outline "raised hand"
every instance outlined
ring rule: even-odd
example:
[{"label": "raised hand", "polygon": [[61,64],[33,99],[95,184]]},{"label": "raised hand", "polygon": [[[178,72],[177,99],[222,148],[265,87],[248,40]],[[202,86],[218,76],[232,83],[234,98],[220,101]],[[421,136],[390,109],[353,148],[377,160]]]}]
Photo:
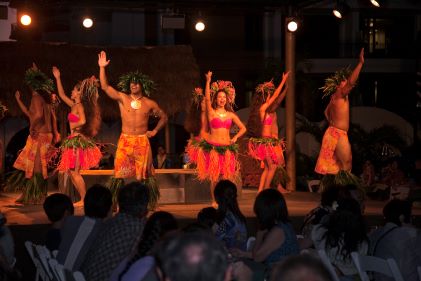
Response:
[{"label": "raised hand", "polygon": [[99,67],[104,67],[108,66],[108,65],[110,62],[110,60],[107,60],[106,54],[105,51],[101,51],[98,55],[98,63]]},{"label": "raised hand", "polygon": [[19,90],[18,89],[15,93],[15,98],[18,100],[20,100],[21,95]]},{"label": "raised hand", "polygon": [[207,81],[211,81],[212,76],[212,72],[210,71],[208,71],[205,75]]},{"label": "raised hand", "polygon": [[283,72],[282,79],[283,81],[285,78],[285,81],[288,77],[290,73],[290,71],[286,72],[287,73]]},{"label": "raised hand", "polygon": [[59,79],[61,74],[60,75],[60,70],[55,66],[53,66],[52,71],[53,74],[56,79]]},{"label": "raised hand", "polygon": [[359,61],[360,63],[364,63],[365,59],[364,58],[364,48],[362,48],[359,55]]}]

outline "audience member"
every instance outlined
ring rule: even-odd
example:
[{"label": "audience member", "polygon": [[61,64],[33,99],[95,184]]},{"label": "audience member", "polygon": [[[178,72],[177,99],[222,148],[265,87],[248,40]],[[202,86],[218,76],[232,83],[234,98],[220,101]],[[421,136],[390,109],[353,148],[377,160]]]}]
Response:
[{"label": "audience member", "polygon": [[184,233],[173,238],[163,243],[162,248],[158,251],[156,256],[158,273],[160,280],[171,281],[194,281],[198,280],[205,281],[227,281],[231,280],[231,268],[228,261],[228,255],[222,244],[214,238],[206,234],[198,232],[199,233]]},{"label": "audience member", "polygon": [[[417,251],[420,247],[420,235],[419,231],[411,225],[411,219],[412,207],[411,202],[394,199],[386,204],[383,209],[383,213],[385,220],[385,225],[370,234],[370,254],[384,259],[393,258],[396,262],[403,276],[405,281],[418,281],[417,266],[421,266],[421,252]],[[385,276],[378,274],[374,280],[378,281],[394,280]]]},{"label": "audience member", "polygon": [[111,281],[121,281],[142,280],[145,275],[155,266],[155,260],[152,254],[153,251],[159,241],[168,234],[175,231],[178,227],[176,219],[169,212],[159,211],[152,214],[147,221],[142,235],[137,247],[137,252],[129,258],[124,259],[114,271],[111,276]]},{"label": "audience member", "polygon": [[217,215],[217,210],[213,207],[206,207],[199,211],[198,215],[197,216],[197,222],[202,224],[206,226],[210,229],[213,229],[216,223]]},{"label": "audience member", "polygon": [[64,222],[61,231],[61,237],[62,237],[58,252],[57,259],[60,264],[63,264],[66,269],[75,271],[80,269],[80,267],[84,261],[89,250],[96,239],[103,220],[111,214],[112,198],[110,190],[99,184],[96,184],[88,189],[84,199],[84,208],[85,216],[68,216]]},{"label": "audience member", "polygon": [[90,281],[109,280],[110,276],[113,271],[124,258],[129,255],[134,246],[137,242],[143,231],[144,223],[147,213],[147,208],[149,200],[149,189],[144,183],[138,182],[132,182],[122,187],[118,192],[117,199],[119,207],[119,213],[105,222],[87,255],[86,259],[80,268],[86,279]]},{"label": "audience member", "polygon": [[168,169],[172,167],[172,163],[170,159],[167,156],[165,148],[163,145],[159,145],[157,150],[157,154],[154,158],[153,160],[153,164],[156,169]]},{"label": "audience member", "polygon": [[74,207],[71,200],[67,195],[60,193],[54,193],[46,198],[43,204],[43,208],[49,220],[52,224],[46,236],[45,245],[50,251],[58,250],[61,240],[61,230],[64,220],[69,216],[74,215]]},{"label": "audience member", "polygon": [[301,254],[303,255],[292,256],[285,259],[279,264],[275,266],[271,274],[270,281],[333,281],[332,277],[321,261],[317,258],[307,254]]},{"label": "audience member", "polygon": [[354,199],[350,198],[346,198],[338,201],[338,207],[325,221],[313,228],[312,234],[312,238],[315,248],[325,250],[327,255],[331,262],[336,268],[342,280],[353,280],[355,275],[358,273],[352,261],[351,252],[356,251],[363,255],[367,254],[368,248],[368,239],[366,233],[366,226],[361,211],[359,203]]},{"label": "audience member", "polygon": [[215,185],[214,196],[218,205],[216,221],[216,229],[215,234],[216,238],[224,243],[227,249],[236,248],[245,251],[246,249],[247,239],[246,218],[241,212],[237,200],[237,189],[234,183],[228,180],[221,180]]}]

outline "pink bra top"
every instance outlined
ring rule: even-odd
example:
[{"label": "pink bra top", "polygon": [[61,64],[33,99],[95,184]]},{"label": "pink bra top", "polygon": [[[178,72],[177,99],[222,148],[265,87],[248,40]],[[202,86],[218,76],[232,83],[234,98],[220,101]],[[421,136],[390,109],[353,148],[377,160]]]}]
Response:
[{"label": "pink bra top", "polygon": [[80,120],[79,116],[72,113],[69,113],[68,116],[68,121],[72,123],[78,122]]},{"label": "pink bra top", "polygon": [[213,118],[210,122],[210,124],[211,128],[215,129],[224,128],[228,129],[230,128],[232,123],[232,119],[221,120],[220,118]]},{"label": "pink bra top", "polygon": [[268,114],[267,116],[263,121],[263,125],[271,125],[273,120],[272,116]]}]

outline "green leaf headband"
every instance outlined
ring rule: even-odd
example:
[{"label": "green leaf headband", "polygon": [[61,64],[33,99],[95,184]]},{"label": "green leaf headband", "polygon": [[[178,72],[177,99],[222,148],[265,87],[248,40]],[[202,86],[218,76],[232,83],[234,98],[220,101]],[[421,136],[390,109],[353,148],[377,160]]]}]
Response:
[{"label": "green leaf headband", "polygon": [[325,79],[325,84],[324,86],[319,88],[323,91],[323,98],[327,97],[335,93],[337,88],[340,84],[343,81],[348,79],[352,72],[349,66],[347,67],[342,69],[338,71],[333,75]]},{"label": "green leaf headband", "polygon": [[119,83],[117,85],[119,89],[123,92],[128,93],[130,93],[130,83],[133,83],[140,84],[142,89],[142,93],[147,96],[150,96],[151,91],[155,89],[155,84],[148,76],[144,74],[139,71],[134,71],[136,72],[130,72],[121,76],[119,79]]},{"label": "green leaf headband", "polygon": [[53,80],[51,79],[44,73],[37,68],[36,67],[32,67],[25,72],[24,81],[24,83],[34,91],[44,90],[48,93],[52,93],[55,89],[55,86]]}]

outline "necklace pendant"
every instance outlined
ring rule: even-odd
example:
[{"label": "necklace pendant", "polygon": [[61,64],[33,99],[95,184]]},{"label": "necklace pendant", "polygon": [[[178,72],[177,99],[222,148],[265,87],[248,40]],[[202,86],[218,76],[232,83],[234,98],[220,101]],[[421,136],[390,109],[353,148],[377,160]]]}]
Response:
[{"label": "necklace pendant", "polygon": [[131,108],[136,109],[134,110],[140,109],[142,105],[141,102],[142,101],[136,100],[132,100],[130,104],[131,106]]}]

